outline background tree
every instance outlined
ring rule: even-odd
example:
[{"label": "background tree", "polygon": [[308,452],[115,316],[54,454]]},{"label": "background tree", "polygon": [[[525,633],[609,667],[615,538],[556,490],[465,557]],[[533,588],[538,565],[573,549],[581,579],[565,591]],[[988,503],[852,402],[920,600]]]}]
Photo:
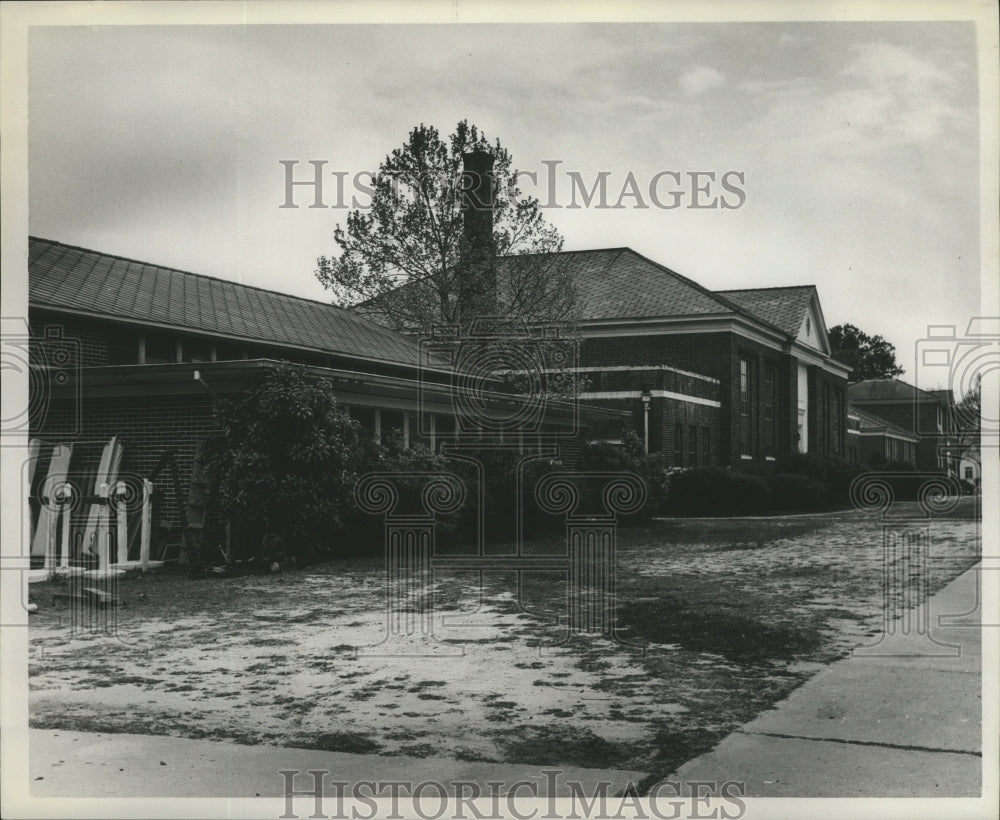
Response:
[{"label": "background tree", "polygon": [[378,167],[370,209],[350,211],[344,227],[337,224],[334,235],[340,255],[318,258],[316,276],[341,306],[351,308],[399,330],[426,330],[442,324],[466,327],[474,317],[463,314],[464,260],[471,250],[464,246],[462,203],[463,153],[483,150],[493,156],[494,221],[493,240],[496,259],[495,314],[529,322],[576,322],[577,313],[576,289],[568,271],[551,254],[561,249],[563,241],[558,231],[544,219],[538,199],[522,194],[510,154],[497,139],[491,144],[479,129],[463,119],[447,139],[442,139],[435,127],[421,124],[412,130],[404,144],[391,152]]},{"label": "background tree", "polygon": [[905,370],[896,362],[895,347],[880,335],[871,336],[850,323],[831,327],[828,334],[833,357],[850,366],[853,372],[850,378],[854,381],[891,378],[902,374]]},{"label": "background tree", "polygon": [[977,375],[974,385],[957,404],[954,411],[955,424],[960,450],[959,457],[978,449],[980,442],[981,416],[981,375]]}]

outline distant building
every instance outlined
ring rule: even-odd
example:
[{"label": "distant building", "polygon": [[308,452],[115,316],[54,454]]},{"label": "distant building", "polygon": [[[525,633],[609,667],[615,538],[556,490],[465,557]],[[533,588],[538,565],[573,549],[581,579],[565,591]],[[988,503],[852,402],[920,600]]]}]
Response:
[{"label": "distant building", "polygon": [[919,442],[919,436],[899,426],[855,406],[850,406],[848,410],[848,460],[867,465],[876,465],[894,462],[917,465],[917,449]]},{"label": "distant building", "polygon": [[898,379],[867,380],[849,385],[848,394],[851,411],[863,411],[917,437],[916,466],[925,469],[942,469],[956,475],[959,471],[959,441],[955,423],[953,393],[949,390],[925,391]]}]

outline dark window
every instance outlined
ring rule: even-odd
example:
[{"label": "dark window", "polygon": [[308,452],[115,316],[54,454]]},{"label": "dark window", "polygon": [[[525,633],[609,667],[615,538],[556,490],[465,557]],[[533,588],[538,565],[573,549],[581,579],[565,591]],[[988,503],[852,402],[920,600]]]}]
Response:
[{"label": "dark window", "polygon": [[203,338],[193,337],[182,338],[182,353],[183,361],[188,362],[208,362],[212,360],[212,342]]},{"label": "dark window", "polygon": [[217,354],[217,360],[221,361],[240,360],[244,358],[243,353],[243,347],[237,343],[221,342],[216,342]]},{"label": "dark window", "polygon": [[675,424],[675,439],[674,443],[675,457],[675,466],[683,466],[683,428],[681,424]]},{"label": "dark window", "polygon": [[777,372],[775,367],[767,366],[764,371],[763,402],[761,411],[762,419],[762,429],[764,456],[773,458],[775,454],[775,444],[777,436],[777,420],[776,416],[777,396]]},{"label": "dark window", "polygon": [[711,429],[708,427],[702,427],[702,434],[703,462],[704,466],[711,466]]},{"label": "dark window", "polygon": [[751,407],[752,373],[751,363],[748,359],[740,358],[740,386],[739,391],[740,429],[740,453],[744,456],[751,456]]},{"label": "dark window", "polygon": [[176,361],[176,338],[166,334],[150,333],[145,336],[145,363],[152,364],[172,363]]},{"label": "dark window", "polygon": [[688,465],[692,467],[698,466],[697,450],[698,428],[693,425],[689,427],[688,436]]},{"label": "dark window", "polygon": [[824,382],[822,386],[818,410],[818,439],[819,451],[825,454],[829,452],[829,444],[830,430],[829,426],[830,406],[830,387],[829,383]]}]

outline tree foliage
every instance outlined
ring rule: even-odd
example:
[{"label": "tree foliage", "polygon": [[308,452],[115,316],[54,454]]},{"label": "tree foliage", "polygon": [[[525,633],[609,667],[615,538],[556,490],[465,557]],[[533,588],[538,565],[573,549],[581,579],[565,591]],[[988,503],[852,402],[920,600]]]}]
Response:
[{"label": "tree foliage", "polygon": [[955,425],[962,454],[977,449],[980,443],[981,417],[981,376],[977,376],[975,383],[958,403],[954,409]]},{"label": "tree foliage", "polygon": [[902,374],[905,370],[897,363],[895,347],[880,335],[871,336],[852,324],[842,324],[829,329],[829,337],[833,357],[850,366],[853,370],[851,381],[891,378]]},{"label": "tree foliage", "polygon": [[544,219],[539,199],[522,194],[510,154],[498,140],[491,143],[479,129],[463,119],[449,137],[443,139],[435,127],[422,124],[413,129],[402,146],[392,151],[380,165],[373,184],[372,204],[368,210],[354,209],[348,214],[345,228],[338,224],[333,235],[340,254],[318,258],[316,276],[341,306],[352,308],[396,329],[429,329],[436,324],[468,327],[474,317],[462,314],[464,302],[458,298],[469,278],[463,262],[471,252],[463,233],[462,196],[463,153],[482,150],[492,154],[494,202],[493,238],[496,258],[496,314],[532,322],[574,322],[576,318],[576,291],[569,273],[550,254],[562,249],[562,236]]}]

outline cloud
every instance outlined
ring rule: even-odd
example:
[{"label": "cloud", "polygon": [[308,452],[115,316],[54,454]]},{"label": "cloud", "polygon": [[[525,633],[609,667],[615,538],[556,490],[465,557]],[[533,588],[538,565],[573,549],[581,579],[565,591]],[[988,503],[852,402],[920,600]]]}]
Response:
[{"label": "cloud", "polygon": [[690,97],[698,95],[712,88],[722,86],[725,81],[725,75],[716,69],[708,66],[696,66],[682,75],[677,82],[685,95]]},{"label": "cloud", "polygon": [[842,70],[842,74],[863,79],[873,84],[890,80],[904,80],[918,85],[930,82],[949,82],[951,77],[931,62],[915,56],[903,48],[884,42],[870,42],[855,46],[852,50],[858,56]]}]

